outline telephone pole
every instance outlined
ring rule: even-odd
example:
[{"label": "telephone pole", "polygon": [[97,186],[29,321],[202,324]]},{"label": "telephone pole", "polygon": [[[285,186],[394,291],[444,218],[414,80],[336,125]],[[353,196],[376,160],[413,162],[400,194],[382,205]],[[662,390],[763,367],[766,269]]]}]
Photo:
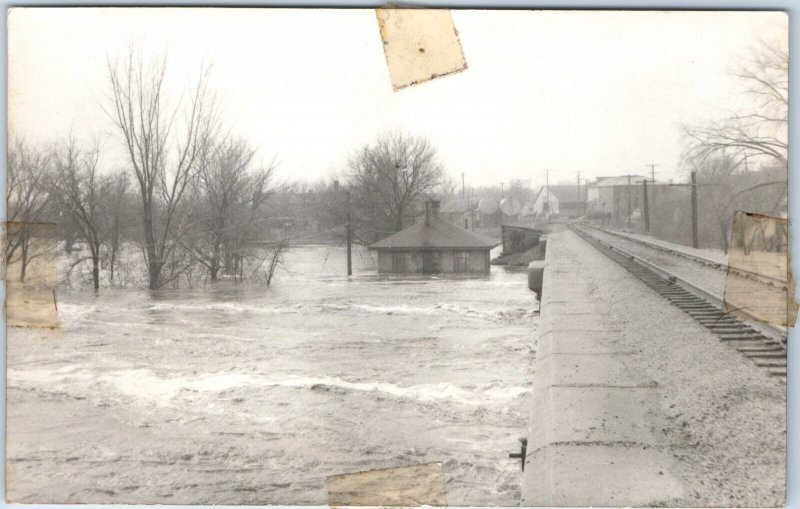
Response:
[{"label": "telephone pole", "polygon": [[698,232],[698,218],[697,195],[696,172],[692,170],[691,175],[691,203],[692,235],[692,245],[695,249],[699,247]]},{"label": "telephone pole", "polygon": [[648,164],[644,166],[646,166],[650,167],[651,171],[651,183],[655,183],[655,167],[660,165],[656,164]]},{"label": "telephone pole", "polygon": [[632,204],[631,203],[631,176],[629,173],[627,176],[627,200],[628,204],[627,211],[627,228],[629,232],[631,229]]},{"label": "telephone pole", "polygon": [[549,169],[546,169],[546,178],[545,201],[545,205],[547,217],[547,221],[549,224],[550,220],[550,216],[549,195]]},{"label": "telephone pole", "polygon": [[465,181],[465,175],[463,171],[462,174],[462,197],[465,201],[466,200]]},{"label": "telephone pole", "polygon": [[347,225],[347,275],[350,276],[352,275],[352,259],[351,250],[352,246],[351,213],[351,193],[349,189],[346,191],[347,197],[347,219],[346,217]]},{"label": "telephone pole", "polygon": [[645,227],[645,231],[649,233],[650,231],[650,220],[649,213],[648,196],[647,183],[647,179],[643,179],[643,204]]}]

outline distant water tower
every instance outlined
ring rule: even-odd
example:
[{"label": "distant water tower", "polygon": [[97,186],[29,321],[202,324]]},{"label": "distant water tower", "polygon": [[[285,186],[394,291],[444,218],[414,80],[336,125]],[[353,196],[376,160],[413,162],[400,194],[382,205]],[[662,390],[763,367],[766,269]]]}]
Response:
[{"label": "distant water tower", "polygon": [[492,215],[497,211],[498,207],[498,203],[492,198],[487,197],[480,200],[478,206],[478,210],[482,213],[486,215]]},{"label": "distant water tower", "polygon": [[499,207],[504,214],[510,216],[515,216],[520,213],[521,208],[521,204],[516,198],[512,197],[508,197],[501,200],[499,204]]}]

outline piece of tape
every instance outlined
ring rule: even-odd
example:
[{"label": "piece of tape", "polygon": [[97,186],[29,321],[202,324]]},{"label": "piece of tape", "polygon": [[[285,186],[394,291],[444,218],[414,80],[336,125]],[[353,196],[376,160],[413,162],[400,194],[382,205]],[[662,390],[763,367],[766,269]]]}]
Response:
[{"label": "piece of tape", "polygon": [[336,506],[447,506],[443,471],[440,463],[428,463],[417,465],[373,470],[330,476],[326,480],[330,506]]},{"label": "piece of tape", "polygon": [[397,90],[443,76],[465,70],[467,66],[459,39],[449,10],[441,9],[391,9],[381,8],[375,10],[393,89]]},{"label": "piece of tape", "polygon": [[58,327],[58,310],[56,296],[56,290],[58,282],[58,242],[55,223],[9,222],[5,223],[4,252],[7,259],[4,275],[6,291],[5,313],[7,326],[14,327],[43,328],[54,329]]},{"label": "piece of tape", "polygon": [[788,242],[788,219],[752,213],[737,211],[734,215],[728,259],[728,272],[726,277],[724,296],[725,312],[770,324],[788,327],[795,323],[798,307],[794,299],[793,283],[790,273]]}]

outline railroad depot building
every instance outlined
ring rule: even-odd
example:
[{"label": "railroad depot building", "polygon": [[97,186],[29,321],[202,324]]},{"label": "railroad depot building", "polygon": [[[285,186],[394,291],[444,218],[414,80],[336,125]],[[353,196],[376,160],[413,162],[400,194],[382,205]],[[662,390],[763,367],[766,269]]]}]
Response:
[{"label": "railroad depot building", "polygon": [[499,243],[453,224],[439,217],[439,201],[432,200],[425,203],[425,219],[369,246],[370,250],[376,251],[378,255],[378,271],[382,274],[434,274],[443,273],[488,274],[490,266],[490,250]]}]

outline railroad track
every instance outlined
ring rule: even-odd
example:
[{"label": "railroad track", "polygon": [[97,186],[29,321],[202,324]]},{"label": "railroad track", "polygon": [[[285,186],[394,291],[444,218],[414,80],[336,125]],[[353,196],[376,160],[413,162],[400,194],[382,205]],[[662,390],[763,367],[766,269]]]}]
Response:
[{"label": "railroad track", "polygon": [[751,360],[755,365],[766,370],[768,376],[786,378],[787,367],[786,352],[786,337],[782,330],[756,321],[746,321],[724,312],[722,298],[642,258],[598,238],[582,227],[571,225],[571,229],[582,238],[619,264],[652,289],[711,331],[723,341]]},{"label": "railroad track", "polygon": [[646,247],[651,249],[675,256],[690,260],[704,266],[713,268],[727,273],[732,274],[752,280],[783,290],[787,290],[786,281],[782,279],[775,278],[762,274],[737,267],[732,267],[726,264],[707,258],[647,241],[643,239],[631,236],[621,232],[605,228],[595,225],[587,224],[587,226],[605,233]]}]

